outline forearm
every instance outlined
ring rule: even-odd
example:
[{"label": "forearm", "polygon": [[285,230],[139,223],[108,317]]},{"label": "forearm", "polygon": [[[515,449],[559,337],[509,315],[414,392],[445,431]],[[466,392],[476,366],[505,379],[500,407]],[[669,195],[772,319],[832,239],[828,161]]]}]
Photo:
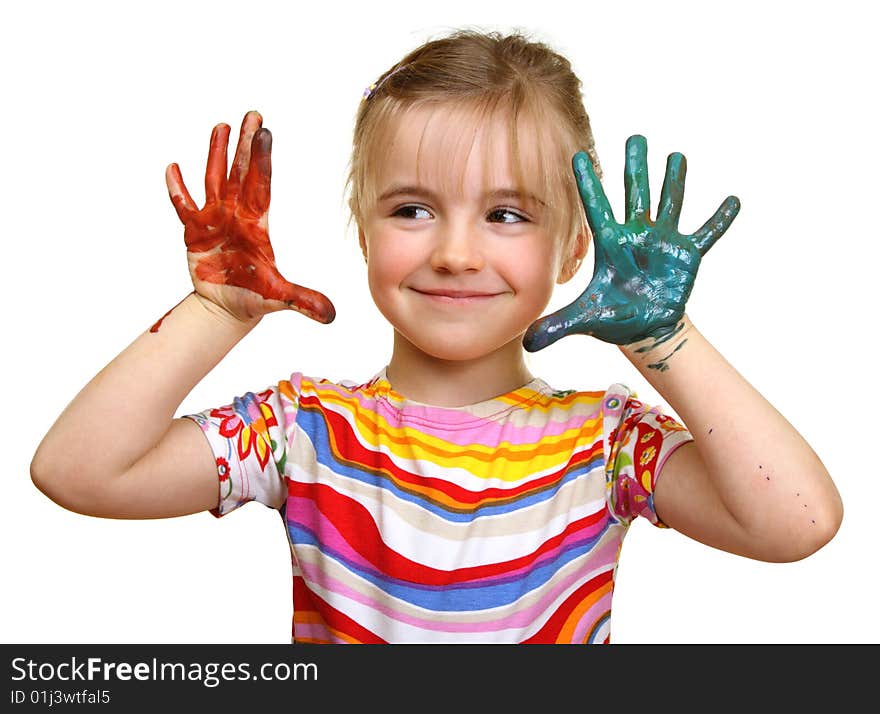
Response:
[{"label": "forearm", "polygon": [[798,532],[835,530],[838,525],[842,508],[839,495],[825,467],[810,446],[789,422],[725,360],[685,316],[682,329],[674,339],[643,352],[636,351],[650,342],[621,347],[623,353],[680,417],[694,437],[695,443],[716,493],[728,511],[744,530],[757,538],[783,540]]},{"label": "forearm", "polygon": [[146,330],[92,379],[63,411],[39,445],[31,466],[34,480],[57,478],[99,480],[119,475],[154,447],[168,428],[178,407],[193,388],[259,321],[239,323],[220,313],[193,292],[164,316],[158,329]]}]

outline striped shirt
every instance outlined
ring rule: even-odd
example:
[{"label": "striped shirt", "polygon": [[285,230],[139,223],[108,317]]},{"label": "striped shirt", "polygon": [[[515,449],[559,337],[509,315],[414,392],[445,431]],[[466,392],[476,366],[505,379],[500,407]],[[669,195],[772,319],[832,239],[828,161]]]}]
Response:
[{"label": "striped shirt", "polygon": [[254,499],[280,512],[286,526],[293,567],[293,642],[304,643],[609,643],[611,602],[619,553],[624,535],[637,515],[664,528],[653,507],[653,486],[665,460],[674,449],[693,438],[683,426],[657,408],[648,408],[623,384],[613,384],[606,392],[556,391],[539,379],[493,399],[461,407],[436,407],[409,400],[393,390],[383,370],[364,384],[313,379],[298,373],[259,393],[248,392],[224,407],[186,416],[199,423],[216,458],[220,488],[219,505],[210,512],[219,517]]}]

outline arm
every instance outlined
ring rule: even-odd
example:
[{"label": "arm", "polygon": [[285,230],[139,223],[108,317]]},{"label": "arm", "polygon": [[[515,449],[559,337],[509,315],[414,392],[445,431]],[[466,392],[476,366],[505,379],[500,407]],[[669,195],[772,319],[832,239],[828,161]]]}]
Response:
[{"label": "arm", "polygon": [[159,331],[147,330],[95,376],[67,406],[41,442],[31,462],[31,476],[36,486],[54,501],[71,510],[88,515],[123,518],[144,518],[182,515],[216,507],[218,496],[217,474],[212,453],[198,425],[187,419],[172,420],[176,409],[193,388],[260,320],[243,323],[224,315],[217,307],[193,292],[163,318]]},{"label": "arm", "polygon": [[656,477],[654,504],[658,515],[666,524],[702,542],[744,556],[771,561],[797,560],[811,554],[834,536],[842,519],[841,499],[822,463],[799,434],[706,340],[691,323],[684,311],[702,258],[729,227],[739,210],[739,200],[731,195],[696,233],[685,235],[678,230],[686,170],[686,158],[677,152],[669,155],[656,218],[651,219],[645,138],[637,135],[627,140],[625,169],[626,221],[617,223],[602,186],[587,156],[580,152],[573,157],[573,169],[595,243],[595,273],[583,294],[573,303],[534,323],[524,337],[524,346],[534,352],[569,334],[586,334],[616,345],[680,416],[696,440],[673,451]]},{"label": "arm", "polygon": [[[745,380],[684,316],[682,328],[675,339],[664,345],[652,347],[653,339],[619,349],[683,420],[695,440],[671,453],[656,481],[653,500],[659,517],[669,526],[701,542],[743,556],[774,562],[794,561],[810,555],[829,541],[838,530],[842,517],[842,502],[833,481],[815,452],[787,420]],[[651,367],[662,362],[667,369]]]},{"label": "arm", "polygon": [[187,419],[172,419],[175,411],[192,388],[269,312],[291,308],[325,324],[336,315],[332,303],[321,293],[285,280],[278,272],[268,234],[271,166],[271,136],[257,112],[249,112],[244,118],[234,162],[227,179],[226,164],[229,125],[219,123],[212,132],[205,181],[206,203],[201,210],[195,206],[175,163],[165,171],[169,195],[183,225],[190,274],[195,291],[138,338],[95,377],[66,408],[40,444],[31,463],[31,477],[38,488],[64,507],[89,515],[124,518],[145,518],[183,515],[216,507],[219,495],[218,477],[211,449],[197,424]]}]

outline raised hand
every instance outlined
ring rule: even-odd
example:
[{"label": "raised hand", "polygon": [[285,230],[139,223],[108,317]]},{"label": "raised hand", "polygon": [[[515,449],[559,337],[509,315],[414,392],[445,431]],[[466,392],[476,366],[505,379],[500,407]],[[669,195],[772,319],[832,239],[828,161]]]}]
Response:
[{"label": "raised hand", "polygon": [[166,169],[166,182],[172,202],[185,229],[184,235],[191,278],[196,292],[222,308],[239,320],[247,321],[277,310],[292,309],[320,322],[329,323],[335,318],[335,310],[330,300],[321,293],[287,281],[278,271],[268,233],[268,213],[270,195],[272,135],[262,124],[260,113],[252,111],[245,114],[232,167],[227,178],[227,151],[230,126],[219,123],[212,131],[205,180],[205,206],[198,209],[183,182],[178,165],[173,163]]},{"label": "raised hand", "polygon": [[627,140],[625,173],[626,221],[617,224],[603,189],[588,157],[582,152],[575,153],[572,163],[587,219],[594,237],[595,253],[594,274],[586,289],[576,301],[532,324],[523,339],[524,348],[533,353],[570,334],[586,334],[616,345],[629,345],[651,337],[657,345],[675,334],[693,286],[701,258],[728,229],[740,208],[738,197],[729,196],[710,219],[695,233],[688,235],[679,234],[678,225],[683,199],[687,160],[678,152],[669,155],[656,220],[651,220],[646,138],[635,134]]}]

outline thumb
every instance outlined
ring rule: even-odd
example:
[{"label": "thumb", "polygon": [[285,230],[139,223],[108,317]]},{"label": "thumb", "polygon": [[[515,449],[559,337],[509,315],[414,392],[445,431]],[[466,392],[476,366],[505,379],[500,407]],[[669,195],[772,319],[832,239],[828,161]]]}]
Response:
[{"label": "thumb", "polygon": [[336,312],[333,303],[322,293],[303,286],[285,281],[283,293],[280,299],[285,302],[288,308],[301,313],[308,317],[321,323],[327,324],[335,320]]},{"label": "thumb", "polygon": [[523,338],[523,347],[530,352],[537,352],[569,334],[592,334],[595,318],[599,310],[588,293],[584,293],[581,297],[567,306],[535,321],[526,332]]}]

